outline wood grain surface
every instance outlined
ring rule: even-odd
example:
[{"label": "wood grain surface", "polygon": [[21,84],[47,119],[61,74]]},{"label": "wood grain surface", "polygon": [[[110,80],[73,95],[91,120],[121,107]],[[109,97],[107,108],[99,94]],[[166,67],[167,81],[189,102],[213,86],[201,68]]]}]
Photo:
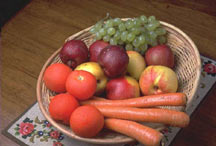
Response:
[{"label": "wood grain surface", "polygon": [[[172,24],[178,27],[190,36],[197,46],[201,54],[216,60],[216,0],[190,0],[192,1],[180,0],[175,1],[167,0],[164,1],[160,0],[153,1],[137,0],[130,1],[124,0],[83,0],[76,1],[66,0],[34,0],[15,16],[2,28],[1,37],[1,108],[1,115],[0,130],[2,130],[12,121],[23,112],[32,104],[36,101],[36,95],[35,91],[37,78],[42,67],[45,62],[53,52],[61,46],[67,37],[77,32],[94,24],[109,12],[112,17],[135,17],[144,14],[148,16],[155,15],[158,19]],[[212,146],[216,145],[216,114],[215,110],[216,104],[216,87],[215,85],[204,100],[199,106],[191,118],[190,125],[179,133],[172,144],[172,146]],[[16,144],[0,134],[0,145],[5,146],[16,146]]]}]

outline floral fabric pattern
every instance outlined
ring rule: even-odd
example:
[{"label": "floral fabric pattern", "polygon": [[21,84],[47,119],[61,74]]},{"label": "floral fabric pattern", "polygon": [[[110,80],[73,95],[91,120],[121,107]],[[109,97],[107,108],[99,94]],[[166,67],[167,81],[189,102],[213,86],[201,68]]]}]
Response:
[{"label": "floral fabric pattern", "polygon": [[30,123],[26,123],[22,122],[19,127],[19,133],[23,135],[24,136],[28,135],[32,133],[34,129],[34,125]]},{"label": "floral fabric pattern", "polygon": [[[49,139],[53,140],[53,146],[64,146],[61,142],[64,138],[63,134],[55,130],[50,123],[46,120],[39,120],[38,116],[36,116],[34,120],[30,120],[30,118],[25,118],[19,125],[18,123],[14,129],[15,131],[15,135],[22,135],[23,140],[24,139],[27,139],[29,136],[29,142],[34,143],[35,139],[35,138],[40,139],[41,142],[48,142]],[[35,128],[39,125],[42,125],[43,129],[38,130]],[[46,129],[43,128],[48,128],[48,130]]]},{"label": "floral fabric pattern", "polygon": [[203,71],[207,73],[207,75],[210,75],[214,77],[216,76],[216,63],[215,65],[212,61],[208,60],[207,62],[204,62],[203,67]]}]

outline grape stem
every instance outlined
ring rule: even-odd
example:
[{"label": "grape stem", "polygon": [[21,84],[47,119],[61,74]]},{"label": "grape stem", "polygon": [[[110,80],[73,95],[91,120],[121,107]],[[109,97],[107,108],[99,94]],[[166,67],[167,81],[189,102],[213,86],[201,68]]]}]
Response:
[{"label": "grape stem", "polygon": [[106,17],[105,17],[98,21],[99,22],[103,22],[111,18],[110,14],[108,13],[106,13]]}]

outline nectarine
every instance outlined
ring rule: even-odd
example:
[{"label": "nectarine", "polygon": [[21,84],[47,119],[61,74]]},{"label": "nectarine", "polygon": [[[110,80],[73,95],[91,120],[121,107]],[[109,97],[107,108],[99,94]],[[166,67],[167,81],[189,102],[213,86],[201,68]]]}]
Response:
[{"label": "nectarine", "polygon": [[52,118],[56,120],[63,121],[63,123],[68,124],[69,124],[70,117],[72,113],[79,105],[78,101],[71,95],[67,93],[57,94],[54,98],[51,99],[49,107],[49,112]]},{"label": "nectarine", "polygon": [[66,91],[65,83],[67,78],[70,73],[71,73],[72,69],[66,65],[61,63],[56,63],[51,65],[45,70],[45,71],[43,79],[44,79],[44,82],[47,88],[58,93],[61,93]]},{"label": "nectarine", "polygon": [[178,82],[176,74],[173,70],[167,67],[163,66],[148,66],[142,73],[140,78],[139,83],[141,90],[144,95],[148,95],[165,93],[176,92],[178,87]]},{"label": "nectarine", "polygon": [[76,109],[72,114],[70,120],[70,126],[74,133],[82,137],[90,138],[96,136],[102,129],[104,125],[104,118],[100,111],[95,107],[90,105],[84,105],[86,106],[81,106]]}]

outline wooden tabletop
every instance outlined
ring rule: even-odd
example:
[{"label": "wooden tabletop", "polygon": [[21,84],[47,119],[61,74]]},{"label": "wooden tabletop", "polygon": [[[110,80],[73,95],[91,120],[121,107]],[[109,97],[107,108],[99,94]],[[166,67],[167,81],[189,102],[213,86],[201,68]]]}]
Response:
[{"label": "wooden tabletop", "polygon": [[[23,112],[32,104],[36,101],[36,84],[37,78],[42,67],[45,62],[53,52],[61,46],[67,37],[92,25],[105,16],[108,11],[112,17],[135,17],[143,14],[148,16],[155,15],[158,19],[172,24],[178,27],[191,37],[197,46],[201,54],[216,60],[216,2],[213,0],[204,0],[206,1],[196,0],[187,1],[179,0],[175,1],[167,0],[163,1],[159,0],[153,1],[135,0],[131,1],[123,0],[93,0],[89,1],[85,0],[74,1],[66,0],[34,0],[9,21],[2,29],[1,37],[2,49],[1,88],[2,93],[1,104],[1,131],[12,121]],[[192,116],[190,125],[179,133],[171,146],[211,146],[216,145],[216,114],[215,110],[216,104],[216,86],[211,90]],[[0,140],[2,146],[13,146],[17,144],[1,135]]]}]

